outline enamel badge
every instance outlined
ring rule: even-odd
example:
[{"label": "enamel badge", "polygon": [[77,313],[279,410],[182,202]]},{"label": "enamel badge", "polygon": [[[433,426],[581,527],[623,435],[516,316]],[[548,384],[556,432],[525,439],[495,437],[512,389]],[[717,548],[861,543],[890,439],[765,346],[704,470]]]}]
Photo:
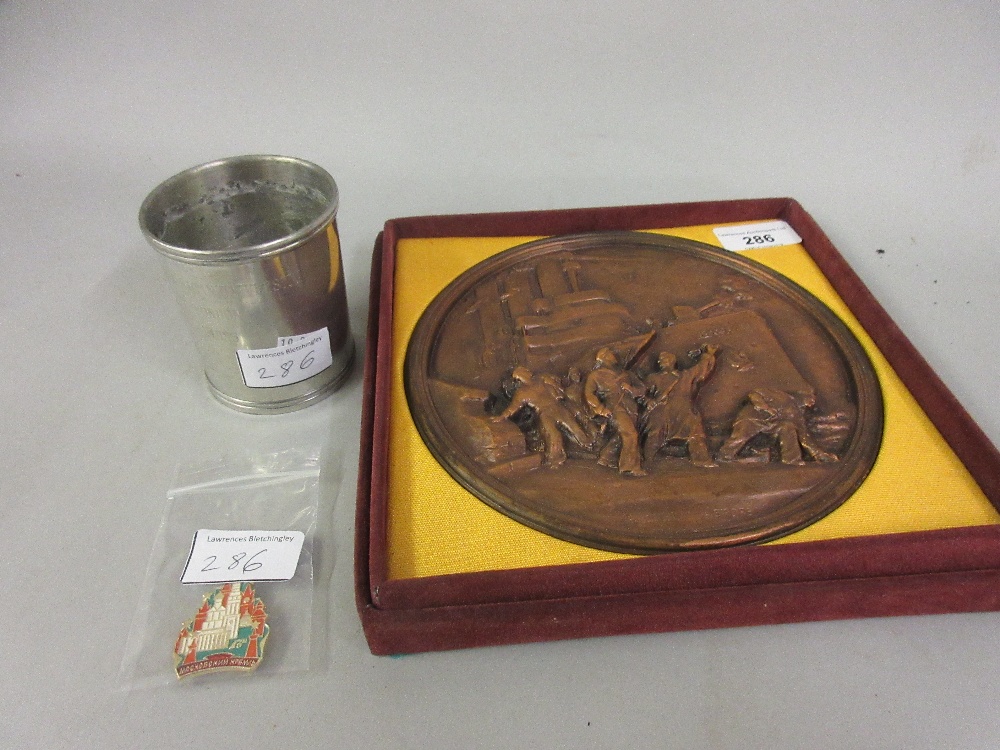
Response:
[{"label": "enamel badge", "polygon": [[227,583],[205,596],[196,616],[182,627],[174,646],[174,663],[178,678],[199,673],[219,671],[253,671],[263,658],[264,646],[269,633],[263,601],[256,596],[252,583]]}]

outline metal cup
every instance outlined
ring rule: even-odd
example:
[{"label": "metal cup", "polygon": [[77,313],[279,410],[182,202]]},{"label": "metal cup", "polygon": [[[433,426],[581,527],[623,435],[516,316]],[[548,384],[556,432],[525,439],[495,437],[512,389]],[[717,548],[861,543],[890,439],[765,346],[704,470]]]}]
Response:
[{"label": "metal cup", "polygon": [[198,348],[212,394],[224,404],[241,411],[260,414],[286,412],[302,408],[332,393],[348,376],[354,357],[354,342],[350,332],[339,239],[335,219],[339,197],[334,179],[322,168],[298,158],[254,154],[210,162],[175,175],[155,188],[140,207],[139,224],[149,244],[159,252]]}]

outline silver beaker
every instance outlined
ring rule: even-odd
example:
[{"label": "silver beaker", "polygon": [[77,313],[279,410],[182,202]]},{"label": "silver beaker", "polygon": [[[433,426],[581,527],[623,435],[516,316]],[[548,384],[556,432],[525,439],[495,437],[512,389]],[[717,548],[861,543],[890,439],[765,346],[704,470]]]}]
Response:
[{"label": "silver beaker", "polygon": [[160,253],[182,311],[193,333],[212,394],[227,406],[249,413],[281,413],[305,407],[333,392],[348,376],[354,357],[354,342],[350,332],[344,278],[335,217],[339,200],[338,189],[331,175],[316,165],[298,158],[250,154],[211,162],[183,171],[156,187],[141,205],[138,222],[149,244]]}]

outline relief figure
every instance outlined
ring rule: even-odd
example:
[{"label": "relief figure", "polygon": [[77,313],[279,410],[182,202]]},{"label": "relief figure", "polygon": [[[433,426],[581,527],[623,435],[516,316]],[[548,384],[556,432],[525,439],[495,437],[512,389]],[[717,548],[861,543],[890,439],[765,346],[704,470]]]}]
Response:
[{"label": "relief figure", "polygon": [[805,417],[805,411],[815,406],[815,393],[793,394],[773,388],[757,388],[748,394],[747,401],[740,410],[734,422],[730,436],[721,447],[719,453],[720,460],[735,461],[740,450],[757,436],[770,436],[777,444],[781,462],[787,465],[804,465],[803,449],[816,461],[826,463],[837,461],[837,456],[821,449],[810,436]]},{"label": "relief figure", "polygon": [[706,433],[701,415],[696,404],[696,397],[701,386],[711,375],[715,368],[718,346],[708,345],[694,366],[678,372],[676,365],[676,356],[668,352],[661,352],[657,359],[658,370],[647,376],[646,381],[649,391],[647,410],[643,416],[644,458],[648,464],[669,441],[680,441],[685,443],[692,464],[700,467],[716,467],[708,448]]},{"label": "relief figure", "polygon": [[642,470],[637,425],[640,399],[645,396],[645,389],[633,382],[628,372],[621,369],[617,358],[609,348],[601,348],[597,354],[594,368],[588,373],[584,386],[584,398],[589,411],[600,423],[604,432],[610,433],[608,442],[601,452],[597,463],[606,466],[612,466],[617,453],[617,466],[620,473],[635,476],[644,476],[646,472]]},{"label": "relief figure", "polygon": [[599,436],[597,426],[590,416],[587,411],[584,389],[584,376],[580,369],[574,366],[569,368],[565,380],[564,393],[566,406],[575,416],[578,424],[587,433],[591,443],[595,443]]},{"label": "relief figure", "polygon": [[531,410],[544,445],[545,461],[548,466],[554,468],[564,464],[566,457],[564,434],[582,447],[589,448],[591,439],[577,422],[574,415],[558,398],[554,378],[545,375],[535,376],[527,367],[514,367],[511,377],[515,385],[514,393],[510,402],[503,412],[491,419],[495,422],[500,422],[511,418],[523,409]]}]

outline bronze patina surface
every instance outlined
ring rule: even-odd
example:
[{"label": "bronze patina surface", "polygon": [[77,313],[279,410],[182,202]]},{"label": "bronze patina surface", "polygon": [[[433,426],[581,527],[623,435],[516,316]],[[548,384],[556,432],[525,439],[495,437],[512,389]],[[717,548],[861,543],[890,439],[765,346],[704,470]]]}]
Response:
[{"label": "bronze patina surface", "polygon": [[834,510],[857,489],[873,465],[881,443],[883,415],[880,386],[865,351],[841,320],[814,296],[786,278],[745,257],[696,242],[651,234],[620,232],[559,237],[525,244],[487,259],[453,281],[425,310],[409,343],[405,365],[406,395],[417,427],[433,455],[461,485],[498,511],[549,535],[596,548],[635,553],[711,548],[772,539],[802,528]]}]

